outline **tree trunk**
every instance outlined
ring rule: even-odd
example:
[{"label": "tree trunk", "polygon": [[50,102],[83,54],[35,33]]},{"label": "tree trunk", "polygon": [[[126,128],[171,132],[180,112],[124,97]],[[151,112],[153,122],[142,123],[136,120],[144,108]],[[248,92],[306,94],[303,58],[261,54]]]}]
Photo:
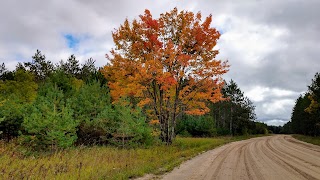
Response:
[{"label": "tree trunk", "polygon": [[161,141],[166,143],[168,145],[172,144],[172,142],[174,138],[175,134],[174,131],[174,127],[170,127],[169,129],[166,125],[166,128],[162,130],[161,131],[160,137]]},{"label": "tree trunk", "polygon": [[173,120],[166,119],[166,120],[162,121],[165,123],[160,126],[161,130],[160,139],[168,145],[172,144],[172,142],[175,136],[175,130],[174,132],[175,126]]},{"label": "tree trunk", "polygon": [[217,126],[215,127],[220,128],[220,123],[221,119],[220,108],[221,104],[219,102],[218,115],[217,122],[218,120],[217,125]]},{"label": "tree trunk", "polygon": [[227,107],[222,108],[224,109],[223,112],[223,128],[227,128],[227,125],[226,118],[227,120],[226,115],[226,109]]},{"label": "tree trunk", "polygon": [[233,135],[233,110],[232,105],[231,103],[230,114],[230,134]]}]

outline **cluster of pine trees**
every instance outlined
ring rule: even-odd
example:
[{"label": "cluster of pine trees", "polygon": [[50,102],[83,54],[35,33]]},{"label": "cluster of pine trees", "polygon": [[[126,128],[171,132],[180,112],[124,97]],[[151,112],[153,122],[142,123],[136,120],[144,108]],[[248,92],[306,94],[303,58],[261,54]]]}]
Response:
[{"label": "cluster of pine trees", "polygon": [[313,80],[312,81],[311,85],[308,86],[308,91],[297,99],[294,107],[292,112],[291,121],[290,121],[286,124],[285,124],[283,128],[286,133],[291,133],[307,135],[312,136],[319,136],[320,134],[320,73],[316,73]]},{"label": "cluster of pine trees", "polygon": [[32,62],[19,63],[14,71],[7,70],[4,63],[1,65],[0,72],[0,139],[9,140],[18,136],[21,142],[36,149],[55,149],[69,147],[75,144],[109,144],[124,145],[137,144],[141,143],[145,144],[152,140],[151,131],[141,110],[137,108],[133,109],[124,98],[123,103],[112,104],[105,78],[95,66],[93,59],[88,59],[82,66],[73,54],[66,60],[54,65],[38,50],[32,58]]}]

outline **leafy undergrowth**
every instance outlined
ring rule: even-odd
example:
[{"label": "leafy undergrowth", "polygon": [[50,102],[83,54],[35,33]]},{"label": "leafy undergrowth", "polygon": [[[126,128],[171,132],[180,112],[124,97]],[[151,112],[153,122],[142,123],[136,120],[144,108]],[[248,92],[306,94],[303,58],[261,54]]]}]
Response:
[{"label": "leafy undergrowth", "polygon": [[21,153],[21,147],[12,143],[8,143],[0,142],[0,176],[4,179],[127,179],[142,176],[147,173],[157,174],[161,174],[171,170],[182,162],[202,152],[233,141],[251,138],[252,136],[239,136],[241,137],[201,138],[177,138],[171,146],[161,145],[157,145],[146,148],[124,149],[112,147],[78,147],[49,154],[33,154],[26,156]]},{"label": "leafy undergrowth", "polygon": [[320,147],[320,138],[319,136],[313,137],[314,136],[309,136],[294,134],[296,135],[292,135],[293,137],[299,140],[310,143],[315,145],[319,145]]}]

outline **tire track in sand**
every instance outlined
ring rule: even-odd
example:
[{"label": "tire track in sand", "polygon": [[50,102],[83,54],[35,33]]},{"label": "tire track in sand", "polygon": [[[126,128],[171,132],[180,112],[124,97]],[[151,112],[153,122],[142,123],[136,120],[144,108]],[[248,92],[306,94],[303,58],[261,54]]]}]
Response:
[{"label": "tire track in sand", "polygon": [[267,155],[267,156],[278,164],[285,168],[286,170],[290,172],[295,173],[298,179],[302,179],[302,178],[310,180],[315,180],[318,178],[316,178],[302,170],[300,169],[306,167],[302,166],[301,167],[301,163],[290,157],[289,157],[284,153],[272,147],[270,142],[271,140],[272,139],[268,139],[266,143],[266,149],[270,152],[265,154]]}]

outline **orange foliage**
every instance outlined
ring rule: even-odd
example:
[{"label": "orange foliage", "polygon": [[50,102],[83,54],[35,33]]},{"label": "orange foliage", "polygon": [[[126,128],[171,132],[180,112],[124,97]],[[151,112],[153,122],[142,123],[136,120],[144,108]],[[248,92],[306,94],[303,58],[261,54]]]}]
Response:
[{"label": "orange foliage", "polygon": [[220,90],[223,84],[220,76],[227,72],[229,67],[228,63],[214,59],[219,52],[214,48],[221,34],[216,29],[211,27],[212,16],[211,15],[202,21],[200,12],[196,14],[186,11],[179,12],[176,8],[169,12],[160,15],[160,18],[154,19],[149,10],[145,10],[144,14],[139,16],[140,20],[134,20],[131,24],[127,19],[113,34],[113,38],[115,43],[115,47],[111,52],[112,56],[108,56],[110,63],[103,68],[102,72],[109,82],[112,97],[116,100],[123,96],[130,96],[140,100],[139,106],[147,105],[153,109],[154,118],[160,121],[160,124],[165,123],[165,119],[175,119],[180,112],[199,115],[207,113],[210,109],[205,106],[207,101],[215,102],[221,100],[222,96]]},{"label": "orange foliage", "polygon": [[154,125],[159,124],[159,120],[155,119],[153,121],[152,119],[149,123],[149,124]]}]

